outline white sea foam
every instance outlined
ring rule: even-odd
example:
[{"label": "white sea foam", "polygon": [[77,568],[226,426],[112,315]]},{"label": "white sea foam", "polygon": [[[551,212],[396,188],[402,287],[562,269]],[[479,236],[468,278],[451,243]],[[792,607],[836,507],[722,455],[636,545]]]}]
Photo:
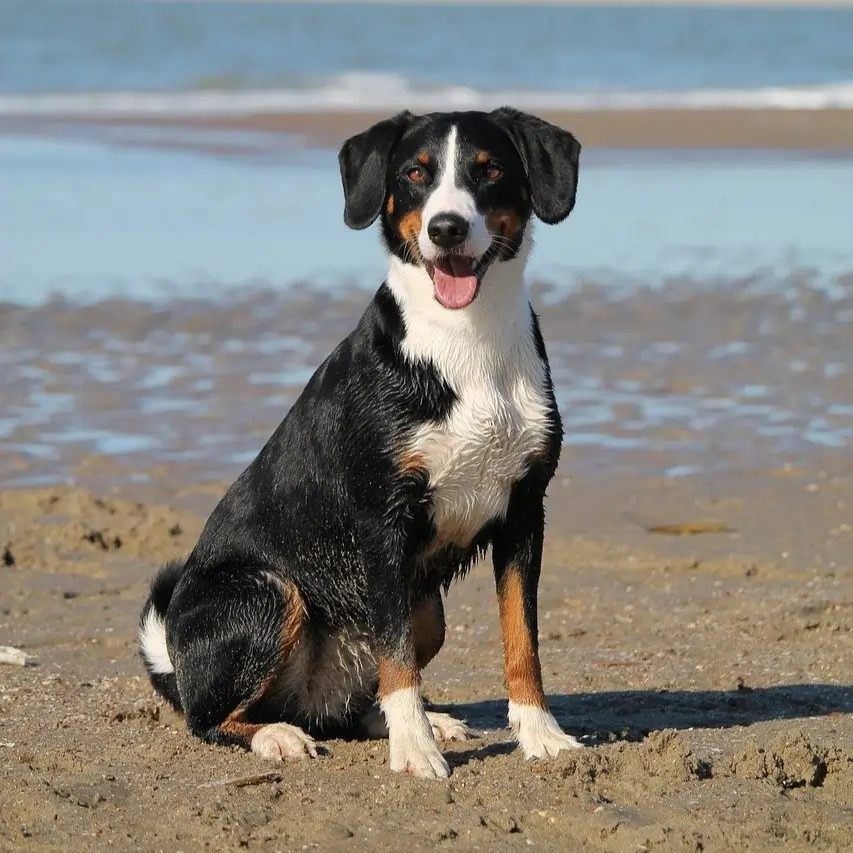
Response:
[{"label": "white sea foam", "polygon": [[489,91],[456,86],[425,86],[402,76],[383,74],[347,73],[300,88],[224,90],[202,89],[156,92],[124,91],[80,93],[0,94],[0,116],[17,117],[167,118],[345,111],[389,111],[404,108],[425,111],[443,109],[489,109],[508,103],[527,110],[637,110],[655,108],[709,109],[716,108],[817,110],[835,108],[853,108],[853,81],[801,86],[732,89],[560,91],[513,90]]}]

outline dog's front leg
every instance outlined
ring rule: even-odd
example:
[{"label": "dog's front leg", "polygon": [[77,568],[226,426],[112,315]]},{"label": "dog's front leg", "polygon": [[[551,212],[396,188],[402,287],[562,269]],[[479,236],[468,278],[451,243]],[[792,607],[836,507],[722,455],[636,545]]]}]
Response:
[{"label": "dog's front leg", "polygon": [[404,613],[386,614],[398,618],[386,621],[386,632],[379,645],[379,702],[388,727],[390,752],[390,766],[392,771],[410,773],[421,778],[446,778],[449,774],[449,768],[440,751],[424,708],[420,691],[421,680],[411,635],[411,620],[409,612]]},{"label": "dog's front leg", "polygon": [[409,773],[420,778],[445,778],[449,776],[449,767],[438,747],[431,723],[424,709],[420,691],[420,675],[412,654],[386,654],[379,657],[379,692],[380,706],[385,717],[389,733],[390,765],[392,771]]},{"label": "dog's front leg", "polygon": [[421,679],[413,633],[411,599],[408,578],[403,566],[390,555],[383,554],[382,560],[368,560],[368,581],[372,628],[378,659],[379,689],[379,703],[387,724],[390,747],[390,766],[392,771],[410,773],[421,778],[446,778],[449,774],[449,768],[439,749],[422,701],[420,690]]},{"label": "dog's front leg", "polygon": [[543,687],[538,650],[538,587],[541,565],[544,530],[543,490],[517,487],[512,496],[505,521],[497,530],[493,542],[493,562],[498,598],[504,653],[505,680],[509,698],[509,722],[526,758],[546,758],[555,756],[562,750],[582,746],[574,738],[564,733],[549,710]]}]

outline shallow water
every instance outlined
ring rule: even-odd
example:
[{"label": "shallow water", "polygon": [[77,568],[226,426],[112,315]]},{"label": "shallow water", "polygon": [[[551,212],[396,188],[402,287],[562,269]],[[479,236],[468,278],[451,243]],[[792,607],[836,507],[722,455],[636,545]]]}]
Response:
[{"label": "shallow water", "polygon": [[[328,352],[352,327],[386,268],[376,233],[349,232],[343,225],[341,193],[334,152],[300,150],[297,140],[261,135],[98,129],[95,138],[0,136],[5,203],[0,208],[0,338],[0,481],[6,484],[72,479],[93,465],[117,482],[128,472],[173,465],[192,466],[202,478],[231,477],[254,456]],[[538,227],[531,268],[567,435],[568,471],[605,471],[625,465],[672,476],[736,467],[796,464],[801,457],[834,466],[853,438],[853,399],[850,380],[853,248],[848,234],[853,215],[853,160],[813,156],[697,152],[584,154],[577,208],[562,227]]]},{"label": "shallow water", "polygon": [[[342,196],[334,151],[300,151],[291,140],[242,134],[188,134],[186,150],[157,146],[153,130],[124,132],[113,129],[108,140],[0,136],[0,162],[4,202],[0,207],[0,299],[34,305],[56,292],[76,301],[109,297],[170,298],[193,294],[211,297],[233,287],[263,283],[276,289],[319,288],[328,293],[353,283],[372,291],[384,275],[385,264],[376,233],[350,232],[342,222]],[[853,266],[849,224],[853,219],[853,159],[815,156],[662,151],[583,154],[577,207],[567,223],[557,227],[539,226],[529,272],[569,288],[588,277],[628,287],[679,276],[706,283],[763,270],[786,272],[799,265],[814,268],[823,282]],[[160,141],[173,147],[180,137],[168,130]]]},{"label": "shallow water", "polygon": [[[552,288],[536,287],[535,303],[548,303],[542,322],[565,428],[566,463],[563,476],[624,468],[667,475],[805,464],[836,467],[853,440],[853,392],[849,361],[853,338],[853,297],[849,278],[834,296],[816,288],[807,274],[782,280],[744,279],[705,289],[685,280],[651,291],[642,288],[614,297],[613,289],[590,283],[568,296]],[[10,309],[0,315],[4,346],[0,352],[0,480],[6,484],[72,480],[82,472],[105,471],[115,483],[128,474],[174,464],[193,469],[201,479],[232,478],[257,453],[327,352],[354,326],[368,295],[343,291],[335,299],[310,291],[286,295],[268,290],[228,293],[215,301],[176,300],[158,305],[115,300],[84,307],[60,301],[33,308]]]}]

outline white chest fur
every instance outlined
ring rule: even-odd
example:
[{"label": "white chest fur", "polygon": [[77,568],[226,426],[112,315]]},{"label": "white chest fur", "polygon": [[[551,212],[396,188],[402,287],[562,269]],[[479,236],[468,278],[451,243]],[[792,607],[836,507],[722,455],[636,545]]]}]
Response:
[{"label": "white chest fur", "polygon": [[438,545],[452,543],[465,547],[487,522],[505,517],[512,485],[524,475],[534,454],[541,452],[546,444],[549,418],[543,371],[526,359],[514,358],[477,378],[472,374],[462,387],[450,382],[458,397],[449,418],[442,422],[425,424],[415,432],[409,447],[426,465],[433,496],[432,510]]},{"label": "white chest fur", "polygon": [[457,396],[455,404],[445,421],[424,423],[409,437],[407,452],[427,468],[433,496],[432,512],[437,535],[434,547],[452,543],[464,546],[489,522],[505,516],[513,484],[525,474],[533,456],[545,450],[551,425],[545,366],[537,353],[527,292],[510,264],[501,264],[471,307],[451,312],[434,301],[430,279],[423,280],[409,265],[393,268],[388,284],[401,303],[406,323],[403,354],[413,359],[430,362]]}]

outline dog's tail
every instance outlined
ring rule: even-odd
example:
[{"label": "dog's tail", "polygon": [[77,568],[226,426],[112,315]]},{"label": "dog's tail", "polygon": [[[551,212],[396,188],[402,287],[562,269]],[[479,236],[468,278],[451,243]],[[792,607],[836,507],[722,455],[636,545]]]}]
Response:
[{"label": "dog's tail", "polygon": [[154,689],[171,704],[176,711],[183,712],[174,667],[168,651],[166,639],[165,617],[174,589],[184,570],[184,562],[177,560],[166,562],[152,581],[148,598],[140,614],[138,633],[139,651]]}]

